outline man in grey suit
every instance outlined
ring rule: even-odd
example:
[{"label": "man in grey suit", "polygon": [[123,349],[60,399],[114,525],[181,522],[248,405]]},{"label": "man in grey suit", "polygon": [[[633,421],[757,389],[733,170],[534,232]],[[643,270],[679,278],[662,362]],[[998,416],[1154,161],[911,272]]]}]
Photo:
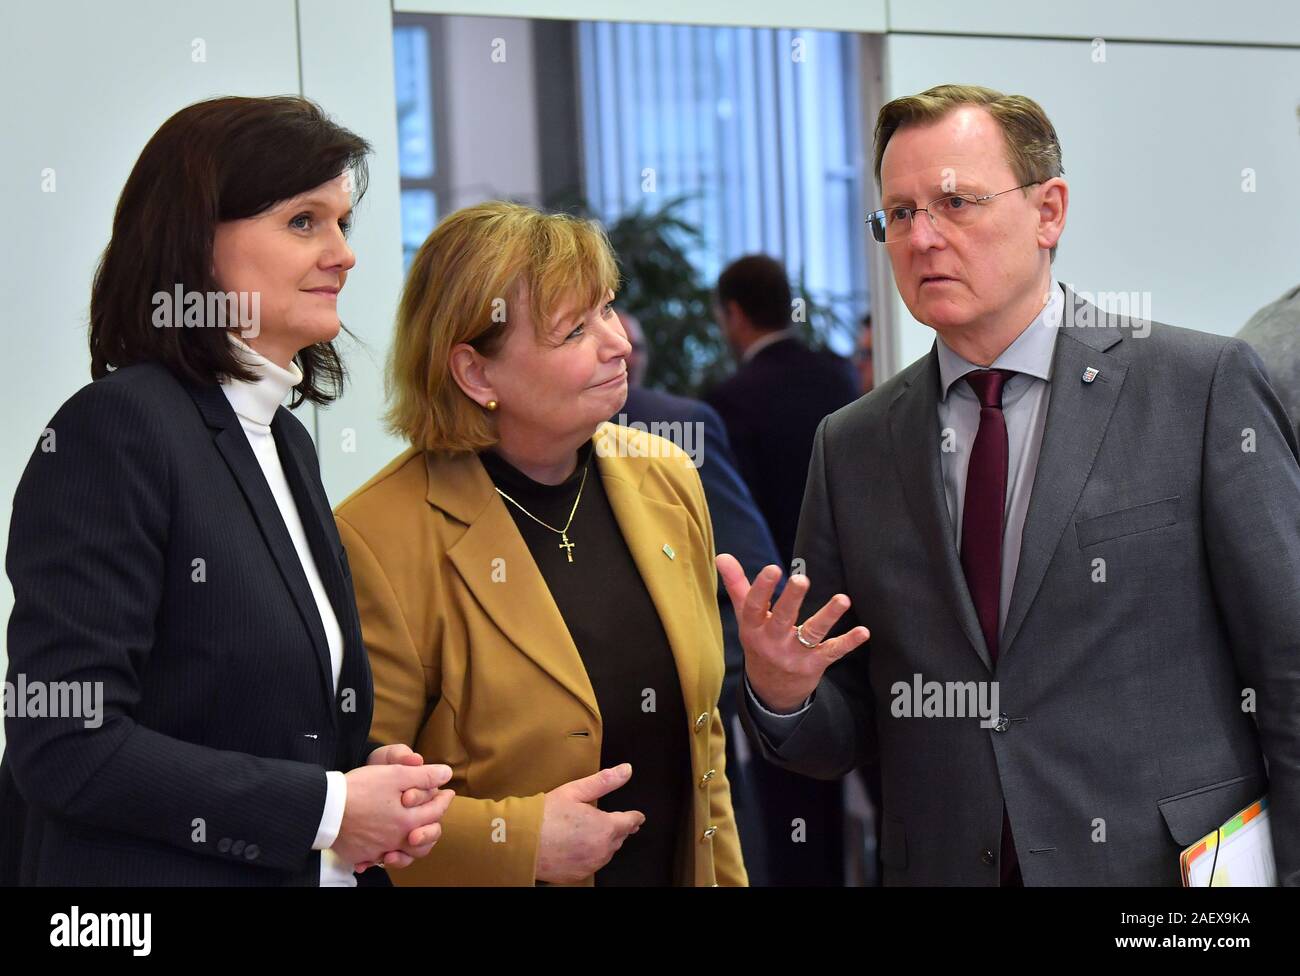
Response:
[{"label": "man in grey suit", "polygon": [[[1053,280],[1051,264],[1069,209],[1057,133],[1034,101],[970,86],[943,86],[886,104],[877,122],[875,168],[884,207],[870,218],[909,311],[939,334],[931,353],[821,424],[808,476],[790,581],[774,606],[769,601],[780,570],[768,566],[751,585],[728,554],[717,561],[737,611],[746,657],[744,725],[768,760],[814,777],[837,778],[868,757],[879,756],[883,779],[882,857],[887,885],[1172,885],[1180,883],[1179,851],[1267,792],[1278,880],[1300,886],[1300,446],[1257,356],[1242,342],[1102,312]],[[795,627],[805,595],[817,611]]]},{"label": "man in grey suit", "polygon": [[1300,435],[1300,285],[1289,290],[1275,301],[1257,311],[1236,336],[1252,346],[1266,363],[1271,383],[1283,402]]}]

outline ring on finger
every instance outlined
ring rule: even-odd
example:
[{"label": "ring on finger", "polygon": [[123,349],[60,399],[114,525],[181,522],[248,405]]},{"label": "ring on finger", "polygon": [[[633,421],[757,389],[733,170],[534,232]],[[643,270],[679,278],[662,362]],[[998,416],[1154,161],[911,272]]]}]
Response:
[{"label": "ring on finger", "polygon": [[809,641],[804,635],[802,629],[802,624],[795,627],[795,635],[797,640],[805,647],[811,649],[816,648],[820,643],[820,641]]}]

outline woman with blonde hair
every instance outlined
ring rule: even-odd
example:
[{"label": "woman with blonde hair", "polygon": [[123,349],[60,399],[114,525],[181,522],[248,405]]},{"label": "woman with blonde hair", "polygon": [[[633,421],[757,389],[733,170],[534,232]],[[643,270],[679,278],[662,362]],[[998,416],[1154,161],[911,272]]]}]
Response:
[{"label": "woman with blonde hair", "polygon": [[392,875],[398,885],[588,884],[603,885],[745,885],[746,880],[724,767],[724,732],[716,705],[724,670],[711,526],[698,473],[685,453],[664,439],[605,422],[625,403],[628,342],[611,304],[619,277],[608,241],[596,223],[493,201],[445,217],[419,250],[405,285],[389,367],[390,426],[412,445],[340,506],[335,515],[347,552],[376,686],[372,737],[451,765],[455,798],[444,817],[442,839],[429,856]]}]

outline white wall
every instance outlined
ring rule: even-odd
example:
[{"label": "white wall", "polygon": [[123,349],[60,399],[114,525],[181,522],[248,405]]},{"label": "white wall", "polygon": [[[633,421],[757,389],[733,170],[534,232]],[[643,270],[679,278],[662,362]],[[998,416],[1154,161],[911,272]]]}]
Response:
[{"label": "white wall", "polygon": [[358,260],[339,299],[340,318],[356,340],[341,335],[337,346],[348,370],[348,382],[341,400],[315,411],[317,448],[327,495],[337,504],[406,446],[384,430],[380,419],[384,410],[383,370],[402,284],[401,217],[392,41],[392,15],[386,0],[300,0],[302,92],[322,105],[336,121],[369,140],[374,151],[369,161],[370,186],[355,212],[351,243]]},{"label": "white wall", "polygon": [[886,22],[886,0],[783,0],[657,0],[652,5],[635,0],[479,0],[394,0],[394,9],[402,12],[464,14],[480,16],[531,17],[552,19],[819,28],[819,29],[883,32]]},{"label": "white wall", "polygon": [[412,12],[563,19],[816,28],[877,33],[920,32],[968,35],[1125,38],[1139,40],[1207,41],[1217,43],[1300,44],[1300,6],[1292,0],[1239,0],[1233,3],[1211,0],[1064,0],[1049,4],[1039,0],[813,0],[792,3],[788,0],[659,0],[650,6],[639,0],[409,0],[394,0],[394,10]]},{"label": "white wall", "polygon": [[889,0],[889,32],[928,32],[964,35],[1027,36],[1202,42],[1300,45],[1300,5],[1291,0],[1239,0],[1229,3],[1218,0],[1098,0],[1046,3],[1039,0],[983,0],[977,4],[964,0]]},{"label": "white wall", "polygon": [[[1234,334],[1254,311],[1300,281],[1300,201],[1295,191],[1300,162],[1297,106],[1300,102],[1300,48],[1258,48],[1204,45],[1107,42],[1104,63],[1095,62],[1090,41],[888,35],[886,39],[886,99],[946,82],[974,83],[1031,96],[1041,103],[1058,130],[1072,201],[1054,269],[1059,279],[1090,291],[1149,292],[1153,319],[1220,334]],[[935,333],[911,319],[892,288],[901,366],[928,351]],[[1243,192],[1243,170],[1255,171],[1256,191]]]},{"label": "white wall", "polygon": [[540,204],[541,172],[531,21],[524,19],[465,17],[447,17],[444,23],[444,48],[447,60],[446,73],[449,83],[446,98],[451,200],[439,202],[443,214],[487,199],[508,198]]},{"label": "white wall", "polygon": [[[90,0],[64,0],[58,3],[7,4],[0,62],[0,89],[6,92],[6,129],[14,134],[0,155],[6,198],[3,269],[0,273],[0,331],[7,364],[0,431],[0,528],[7,543],[11,503],[17,483],[41,432],[60,404],[90,379],[86,330],[91,277],[109,236],[116,199],[139,152],[160,124],[183,105],[217,94],[279,94],[298,91],[294,6],[291,0],[231,0],[223,4],[153,0],[111,5]],[[8,623],[13,592],[6,575],[0,589],[0,619]],[[54,192],[42,191],[43,172],[54,170]],[[204,42],[206,61],[193,61],[196,37]]]}]

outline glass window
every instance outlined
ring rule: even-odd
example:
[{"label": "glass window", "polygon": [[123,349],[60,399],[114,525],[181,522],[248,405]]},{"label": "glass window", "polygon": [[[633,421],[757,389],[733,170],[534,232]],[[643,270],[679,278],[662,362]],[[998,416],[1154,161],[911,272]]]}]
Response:
[{"label": "glass window", "polygon": [[862,147],[859,86],[859,38],[856,34],[822,31],[586,22],[577,25],[586,200],[608,222],[643,205],[654,210],[679,194],[692,196],[679,215],[703,232],[703,243],[691,250],[692,261],[709,284],[727,263],[747,253],[765,252],[784,262],[793,286],[833,313],[823,338],[841,354],[851,351],[858,321],[868,308]]},{"label": "glass window", "polygon": [[393,31],[393,39],[398,138],[404,268],[408,268],[415,253],[436,224],[439,171],[435,128],[434,74],[431,54],[436,38],[430,27],[424,25],[395,23]]}]

